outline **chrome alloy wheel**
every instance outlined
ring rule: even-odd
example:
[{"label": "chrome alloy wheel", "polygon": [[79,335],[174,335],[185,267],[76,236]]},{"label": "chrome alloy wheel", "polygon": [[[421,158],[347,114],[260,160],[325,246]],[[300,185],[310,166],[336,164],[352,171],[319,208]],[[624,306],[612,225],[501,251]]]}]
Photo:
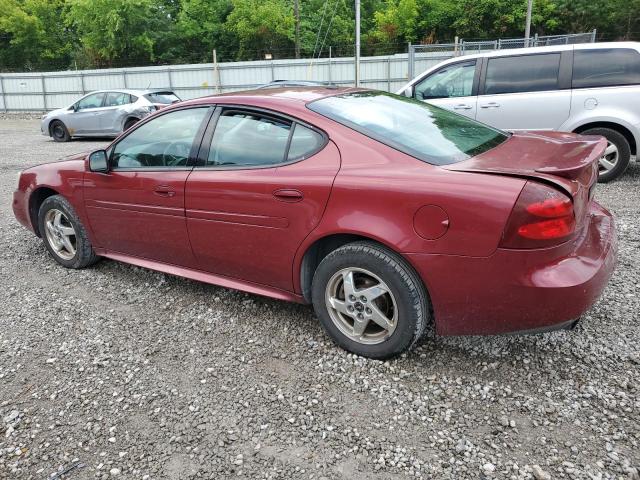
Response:
[{"label": "chrome alloy wheel", "polygon": [[70,260],[74,258],[76,254],[77,239],[75,229],[64,212],[57,209],[52,209],[46,212],[44,220],[46,237],[49,244],[58,256],[65,260]]},{"label": "chrome alloy wheel", "polygon": [[345,336],[358,343],[371,345],[381,343],[393,334],[397,326],[398,310],[396,301],[389,287],[377,276],[371,272],[360,268],[345,268],[334,274],[327,284],[325,292],[325,300],[329,315],[334,324]]},{"label": "chrome alloy wheel", "polygon": [[619,156],[618,149],[616,145],[608,141],[604,154],[599,160],[599,173],[604,173],[614,169],[618,161]]}]

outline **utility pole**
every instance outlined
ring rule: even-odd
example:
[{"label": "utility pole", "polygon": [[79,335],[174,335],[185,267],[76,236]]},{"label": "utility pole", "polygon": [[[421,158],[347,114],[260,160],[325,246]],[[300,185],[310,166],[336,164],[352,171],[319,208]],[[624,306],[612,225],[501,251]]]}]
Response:
[{"label": "utility pole", "polygon": [[355,56],[355,86],[359,88],[360,82],[360,0],[355,0],[355,21],[356,33]]},{"label": "utility pole", "polygon": [[526,19],[525,34],[524,46],[527,47],[529,46],[530,29],[531,21],[532,8],[533,0],[528,0]]},{"label": "utility pole", "polygon": [[298,59],[300,58],[300,27],[299,4],[299,0],[294,0],[294,6],[295,28],[295,58]]}]

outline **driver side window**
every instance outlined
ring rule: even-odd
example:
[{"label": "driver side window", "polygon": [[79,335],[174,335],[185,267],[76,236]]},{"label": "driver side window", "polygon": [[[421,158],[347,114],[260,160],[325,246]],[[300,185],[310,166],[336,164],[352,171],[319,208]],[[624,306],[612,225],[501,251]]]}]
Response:
[{"label": "driver side window", "polygon": [[101,108],[105,94],[106,93],[97,93],[95,94],[89,95],[81,99],[77,104],[77,111],[88,109],[95,108]]},{"label": "driver side window", "polygon": [[160,115],[137,128],[115,145],[111,158],[111,165],[112,169],[182,167],[186,166],[191,148],[199,128],[207,113],[208,107],[194,108],[179,110]]},{"label": "driver side window", "polygon": [[476,67],[475,61],[460,63],[445,67],[428,76],[415,86],[415,95],[417,99],[422,100],[441,98],[449,98],[456,97],[471,96]]}]

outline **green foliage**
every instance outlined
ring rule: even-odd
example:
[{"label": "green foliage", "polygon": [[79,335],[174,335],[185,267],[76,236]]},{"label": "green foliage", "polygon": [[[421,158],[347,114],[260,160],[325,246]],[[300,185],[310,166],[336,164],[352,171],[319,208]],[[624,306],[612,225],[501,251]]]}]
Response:
[{"label": "green foliage", "polygon": [[[293,0],[0,0],[0,70],[54,69],[196,62],[211,61],[212,49],[217,49],[219,61],[260,59],[268,52],[276,58],[293,57],[295,21],[293,14]],[[455,36],[469,40],[519,37],[523,35],[527,0],[362,0],[361,10],[363,55],[406,52],[406,42],[451,42]],[[541,35],[589,31],[596,28],[601,40],[640,39],[640,0],[534,0],[531,31]],[[352,55],[354,39],[354,0],[300,0],[300,48],[303,57],[326,55],[331,44],[334,56]]]},{"label": "green foliage", "polygon": [[294,21],[292,4],[283,0],[233,0],[233,9],[227,18],[225,28],[237,38],[238,47],[237,59],[244,59],[249,52],[256,52],[260,54],[277,51],[283,48],[290,48],[294,33]]},{"label": "green foliage", "polygon": [[115,59],[125,57],[134,61],[147,58],[153,59],[154,40],[152,36],[152,27],[154,16],[157,12],[157,7],[152,0],[70,0],[69,5],[69,11],[66,24],[76,32],[80,41],[82,57],[87,58],[97,65],[111,65]]},{"label": "green foliage", "polygon": [[418,6],[416,0],[388,0],[385,9],[374,13],[375,23],[375,29],[369,37],[384,43],[412,42],[416,40],[418,21]]}]

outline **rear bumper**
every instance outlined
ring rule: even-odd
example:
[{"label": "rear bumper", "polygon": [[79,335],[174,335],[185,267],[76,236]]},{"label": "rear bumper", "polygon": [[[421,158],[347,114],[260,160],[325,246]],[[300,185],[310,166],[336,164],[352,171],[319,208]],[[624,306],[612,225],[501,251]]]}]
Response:
[{"label": "rear bumper", "polygon": [[510,333],[524,331],[545,331],[563,327],[579,317],[597,301],[613,272],[617,250],[617,243],[613,219],[608,211],[595,202],[591,202],[589,214],[589,222],[574,241],[549,249],[523,250],[498,249],[492,256],[484,258],[413,254],[406,255],[423,279],[429,290],[434,311],[437,332],[442,335],[472,335]]}]

